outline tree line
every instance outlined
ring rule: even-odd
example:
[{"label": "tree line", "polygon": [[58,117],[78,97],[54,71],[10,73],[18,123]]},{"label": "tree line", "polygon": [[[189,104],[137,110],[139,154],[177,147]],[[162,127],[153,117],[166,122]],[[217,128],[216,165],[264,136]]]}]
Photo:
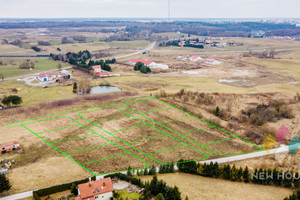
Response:
[{"label": "tree line", "polygon": [[135,72],[136,71],[140,71],[142,73],[146,73],[144,74],[151,73],[151,69],[147,66],[145,65],[141,62],[137,62],[134,67]]},{"label": "tree line", "polygon": [[[144,188],[144,192],[142,196],[140,196],[139,200],[148,200],[153,199],[154,196],[156,200],[182,200],[181,193],[178,188],[177,186],[173,187],[168,186],[163,180],[158,180],[157,176],[155,174],[154,176],[150,182],[148,181],[144,182],[139,178],[137,178],[132,175],[118,174],[113,174],[115,175],[110,175],[106,177],[116,177],[120,179],[131,183],[141,188]],[[113,192],[114,198],[119,199],[118,193]]]},{"label": "tree line", "polygon": [[248,167],[242,168],[243,167],[237,168],[234,164],[233,166],[227,165],[221,166],[217,163],[212,162],[209,164],[203,163],[205,164],[198,164],[194,161],[189,162],[185,162],[182,160],[180,160],[178,166],[179,171],[187,173],[195,174],[207,177],[221,178],[227,180],[234,181],[257,184],[264,185],[278,186],[282,186],[288,188],[298,188],[300,185],[300,176],[298,172],[294,173],[290,171],[283,172],[275,169],[264,169],[260,168],[260,169],[255,168],[254,172],[251,176]]},{"label": "tree line", "polygon": [[[106,60],[97,60],[95,61],[91,60],[92,56],[92,54],[87,50],[83,51],[80,51],[76,53],[72,52],[69,52],[65,54],[50,54],[50,56],[53,60],[57,60],[69,63],[70,65],[74,65],[80,68],[91,70],[93,65],[100,65],[102,69],[107,71],[111,71],[111,66],[110,68],[109,64],[114,64],[116,61],[116,59]],[[89,61],[88,63],[86,62]]]}]

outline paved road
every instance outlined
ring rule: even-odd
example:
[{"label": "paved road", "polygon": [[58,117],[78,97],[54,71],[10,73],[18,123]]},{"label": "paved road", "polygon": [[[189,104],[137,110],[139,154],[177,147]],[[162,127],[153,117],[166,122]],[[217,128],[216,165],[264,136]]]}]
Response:
[{"label": "paved road", "polygon": [[[158,55],[156,54],[163,55],[183,55],[200,54],[213,54],[230,53],[238,53],[255,52],[261,52],[265,51],[265,49],[262,49],[258,50],[247,50],[231,51],[204,51],[200,52],[202,51],[194,52],[164,52],[150,53],[150,55]],[[287,49],[275,49],[275,51],[280,51],[285,50]]]},{"label": "paved road", "polygon": [[[285,145],[283,145],[280,147],[275,149],[271,149],[269,152],[265,151],[257,152],[246,154],[221,158],[211,160],[201,161],[197,163],[208,163],[213,162],[224,163],[237,161],[254,158],[271,155],[274,154],[286,153],[289,152],[289,147]],[[5,197],[1,198],[0,199],[1,200],[14,200],[22,198],[31,197],[33,191],[29,191],[27,192],[21,193]],[[294,144],[296,150],[299,146],[298,144]],[[103,178],[105,177],[98,176],[97,179],[98,180]],[[174,166],[175,170],[179,170],[177,166]],[[159,167],[157,167],[157,171],[159,171]],[[126,174],[126,172],[123,173]]]},{"label": "paved road", "polygon": [[[0,82],[3,81],[9,80],[20,79],[32,76],[35,76],[36,73],[43,73],[57,71],[60,69],[53,69],[51,70],[50,70],[39,72],[34,73],[25,75],[17,76],[8,78],[1,80],[0,81]],[[66,69],[64,70],[68,69],[71,69],[72,67],[73,66],[69,66],[67,67],[61,68],[61,70]]]},{"label": "paved road", "polygon": [[25,192],[13,195],[0,198],[0,200],[14,200],[21,199],[29,197],[32,197],[33,195],[33,191],[28,191],[26,192]]},{"label": "paved road", "polygon": [[143,50],[136,52],[121,56],[116,57],[115,59],[120,59],[133,56],[139,54],[144,53],[142,52],[148,51],[154,48],[154,47],[156,43],[156,41],[154,42],[146,48]]}]

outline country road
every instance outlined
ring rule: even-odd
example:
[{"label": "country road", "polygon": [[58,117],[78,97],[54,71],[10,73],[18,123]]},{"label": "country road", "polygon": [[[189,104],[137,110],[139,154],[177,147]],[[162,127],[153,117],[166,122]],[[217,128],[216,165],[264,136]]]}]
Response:
[{"label": "country road", "polygon": [[139,50],[141,51],[136,52],[121,56],[115,57],[115,59],[120,59],[133,56],[139,54],[140,54],[146,51],[149,51],[154,48],[154,47],[156,43],[156,41],[154,42],[146,48],[143,50]]},{"label": "country road", "polygon": [[[232,162],[237,161],[254,158],[271,155],[274,154],[288,153],[289,151],[289,147],[285,145],[283,145],[280,147],[275,149],[271,149],[269,152],[265,151],[256,152],[252,153],[234,156],[227,157],[223,158],[214,159],[212,160],[200,161],[197,163],[203,163],[201,164],[213,162],[224,163]],[[25,192],[0,198],[0,200],[15,200],[32,196],[33,191],[29,191]],[[300,145],[297,144],[293,145],[296,149],[297,149]],[[97,179],[98,180],[103,178],[105,177],[98,176]],[[176,165],[173,169],[178,170],[178,168]],[[159,169],[159,167],[157,167],[157,172]]]},{"label": "country road", "polygon": [[[164,52],[150,53],[150,55],[158,55],[156,54],[163,55],[183,55],[200,54],[213,54],[230,53],[235,53],[233,54],[239,53],[256,52],[262,52],[266,50],[267,49],[261,49],[257,50],[247,50],[231,51],[205,51],[189,52]],[[287,49],[275,49],[275,51],[282,51]]]}]

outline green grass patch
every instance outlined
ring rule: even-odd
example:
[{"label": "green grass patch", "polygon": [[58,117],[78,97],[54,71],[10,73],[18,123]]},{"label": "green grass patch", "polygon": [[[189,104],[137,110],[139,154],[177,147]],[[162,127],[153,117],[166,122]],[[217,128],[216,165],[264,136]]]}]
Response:
[{"label": "green grass patch", "polygon": [[120,198],[119,199],[123,198],[125,200],[125,199],[128,200],[138,200],[141,195],[137,193],[129,193],[128,194],[127,189],[122,189],[124,190],[115,190],[115,192],[119,194]]},{"label": "green grass patch", "polygon": [[[21,63],[26,61],[26,59],[18,59],[14,60],[14,64],[12,65],[8,64],[8,62],[3,62],[7,65],[4,65],[0,66],[0,72],[4,77],[5,78],[21,75],[30,73],[34,73],[47,70],[56,69],[58,64],[58,62],[47,59],[41,58],[43,59],[31,59],[35,64],[35,68],[31,71],[28,69],[19,69],[19,66]],[[67,63],[61,63],[62,67],[70,66]]]}]

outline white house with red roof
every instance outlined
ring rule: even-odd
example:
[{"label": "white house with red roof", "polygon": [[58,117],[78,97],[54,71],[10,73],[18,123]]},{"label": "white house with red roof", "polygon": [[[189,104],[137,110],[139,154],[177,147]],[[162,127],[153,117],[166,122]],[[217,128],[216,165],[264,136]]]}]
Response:
[{"label": "white house with red roof", "polygon": [[189,60],[192,61],[198,62],[204,60],[199,56],[191,56],[190,55]]},{"label": "white house with red roof", "polygon": [[54,74],[50,72],[45,72],[47,73],[41,73],[37,75],[37,79],[42,82],[45,82],[54,80],[56,78],[56,74],[55,76]]},{"label": "white house with red roof", "polygon": [[143,63],[144,65],[150,67],[150,64],[154,63],[152,61],[148,61],[137,59],[130,59],[129,62],[130,65],[134,65],[139,62]]},{"label": "white house with red roof", "polygon": [[110,177],[96,181],[90,181],[90,182],[78,185],[78,196],[74,199],[77,200],[109,200],[113,198],[113,185]]},{"label": "white house with red roof", "polygon": [[92,67],[94,69],[94,73],[97,74],[97,73],[101,73],[102,69],[100,65],[96,65]]},{"label": "white house with red roof", "polygon": [[221,64],[221,62],[215,59],[209,58],[208,58],[203,61],[207,64]]},{"label": "white house with red roof", "polygon": [[161,64],[155,63],[157,62],[148,61],[137,59],[130,59],[129,62],[130,65],[134,65],[139,62],[143,63],[146,66],[152,68],[167,69],[169,69],[168,65]]}]

